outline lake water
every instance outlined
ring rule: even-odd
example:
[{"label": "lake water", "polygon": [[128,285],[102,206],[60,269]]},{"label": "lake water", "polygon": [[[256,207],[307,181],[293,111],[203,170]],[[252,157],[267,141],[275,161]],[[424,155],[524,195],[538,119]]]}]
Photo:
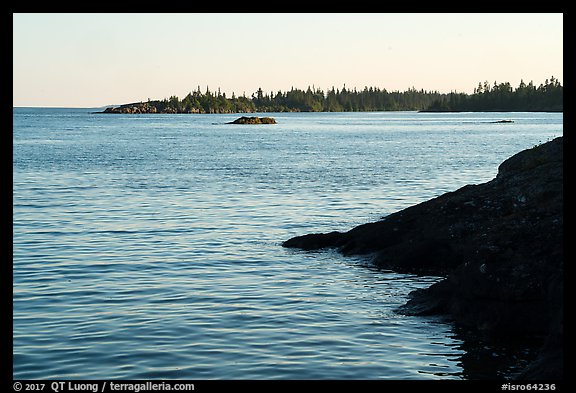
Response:
[{"label": "lake water", "polygon": [[[14,108],[13,113],[13,378],[18,379],[449,379],[501,378],[513,370],[531,350],[521,346],[476,344],[487,353],[487,360],[475,360],[467,336],[442,318],[403,316],[395,312],[411,290],[428,286],[439,279],[377,270],[365,258],[345,258],[332,251],[308,253],[281,248],[281,241],[305,233],[345,230],[471,183],[483,183],[495,177],[498,165],[512,154],[563,134],[563,113],[427,113],[405,112],[347,113],[272,113],[277,125],[228,125],[239,115],[94,115],[90,109]],[[494,358],[499,368],[490,368]],[[493,123],[505,119],[514,123]]]}]

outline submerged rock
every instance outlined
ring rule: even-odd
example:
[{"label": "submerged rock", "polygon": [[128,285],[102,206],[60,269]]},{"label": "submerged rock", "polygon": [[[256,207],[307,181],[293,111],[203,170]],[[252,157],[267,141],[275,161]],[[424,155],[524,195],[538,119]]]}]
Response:
[{"label": "submerged rock", "polygon": [[390,215],[380,221],[362,225],[345,232],[299,236],[286,241],[282,246],[311,250],[325,248],[335,248],[345,255],[358,254],[372,254],[376,265],[399,272],[440,275],[446,278],[428,288],[411,292],[409,301],[398,311],[407,314],[448,314],[457,323],[489,334],[500,335],[549,335],[542,356],[555,363],[545,369],[530,367],[519,376],[524,379],[537,378],[557,378],[562,376],[563,276],[563,138],[559,137],[549,142],[521,152],[504,161],[500,166],[496,178],[484,184],[469,185]]}]

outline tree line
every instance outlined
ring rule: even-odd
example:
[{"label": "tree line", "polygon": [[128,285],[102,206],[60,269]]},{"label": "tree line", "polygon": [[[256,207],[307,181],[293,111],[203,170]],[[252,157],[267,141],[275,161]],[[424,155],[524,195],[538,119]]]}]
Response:
[{"label": "tree line", "polygon": [[117,113],[240,113],[263,112],[338,112],[381,111],[563,111],[563,88],[558,79],[552,77],[536,87],[531,80],[527,85],[522,81],[515,90],[508,82],[491,84],[486,81],[477,85],[473,94],[452,92],[442,93],[411,88],[405,91],[389,91],[375,87],[366,87],[362,90],[348,89],[345,85],[340,89],[332,88],[326,91],[310,86],[305,90],[293,88],[289,91],[265,92],[260,88],[249,97],[244,94],[238,97],[233,93],[231,97],[227,97],[225,93],[213,92],[207,87],[204,93],[198,88],[181,99],[174,95],[167,99],[122,105],[117,108],[109,108],[104,112]]},{"label": "tree line", "polygon": [[516,90],[508,82],[490,85],[487,81],[480,83],[474,90],[474,94],[470,95],[459,93],[450,93],[435,100],[427,110],[434,111],[536,111],[559,112],[563,111],[563,88],[558,79],[552,77],[536,87],[531,80],[527,85],[522,79]]}]

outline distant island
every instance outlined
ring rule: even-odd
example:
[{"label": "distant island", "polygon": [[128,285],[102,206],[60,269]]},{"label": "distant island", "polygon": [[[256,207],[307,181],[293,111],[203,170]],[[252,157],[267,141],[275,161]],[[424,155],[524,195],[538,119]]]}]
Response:
[{"label": "distant island", "polygon": [[532,81],[526,84],[522,81],[515,90],[508,82],[491,84],[486,81],[477,85],[473,94],[452,92],[446,93],[433,92],[411,88],[403,92],[386,90],[375,87],[366,87],[361,91],[344,87],[337,89],[333,87],[326,92],[314,87],[303,90],[292,88],[289,92],[266,93],[260,88],[248,98],[244,95],[238,97],[233,93],[230,98],[219,91],[211,92],[208,87],[203,94],[199,87],[181,100],[176,96],[161,100],[151,100],[106,108],[102,113],[110,114],[177,113],[196,113],[200,114],[215,113],[223,114],[263,112],[360,112],[385,111],[460,112],[464,111],[481,112],[491,111],[514,112],[563,112],[563,87],[556,78],[552,77],[537,87]]},{"label": "distant island", "polygon": [[275,119],[270,117],[247,117],[243,116],[231,122],[227,123],[228,124],[275,124],[277,123]]}]

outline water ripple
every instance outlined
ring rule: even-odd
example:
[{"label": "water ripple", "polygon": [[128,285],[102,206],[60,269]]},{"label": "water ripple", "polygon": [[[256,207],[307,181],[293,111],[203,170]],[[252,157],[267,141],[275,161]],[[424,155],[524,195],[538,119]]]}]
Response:
[{"label": "water ripple", "polygon": [[498,165],[505,157],[562,131],[562,114],[535,114],[539,128],[510,114],[515,123],[504,126],[483,123],[498,114],[437,116],[411,113],[351,114],[278,114],[278,128],[254,131],[223,125],[213,126],[214,116],[95,116],[81,110],[14,110],[13,143],[13,378],[24,379],[460,379],[468,375],[463,368],[464,342],[449,323],[437,318],[407,317],[394,312],[411,290],[428,286],[439,278],[402,275],[376,269],[364,258],[345,258],[334,252],[303,253],[281,248],[280,241],[302,233],[349,229],[462,185],[492,178]]}]

